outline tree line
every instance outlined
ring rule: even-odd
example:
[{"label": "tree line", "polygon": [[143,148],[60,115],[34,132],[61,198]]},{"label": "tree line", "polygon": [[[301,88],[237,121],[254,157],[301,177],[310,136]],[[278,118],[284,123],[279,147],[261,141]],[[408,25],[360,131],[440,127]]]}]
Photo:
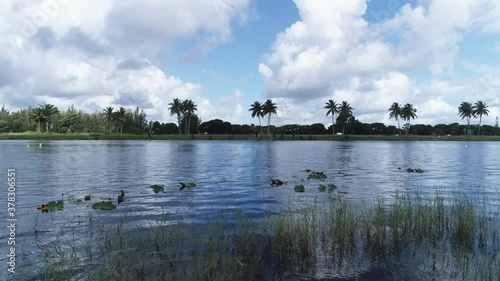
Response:
[{"label": "tree line", "polygon": [[52,132],[61,133],[116,133],[143,134],[149,130],[149,126],[146,113],[138,107],[134,110],[126,109],[122,107],[115,109],[111,107],[104,108],[101,112],[88,113],[77,109],[73,106],[61,111],[55,106],[51,104],[43,104],[33,108],[29,107],[20,109],[12,112],[3,106],[0,109],[0,132],[22,132],[35,131],[41,133],[48,133]]},{"label": "tree line", "polygon": [[[138,107],[134,110],[123,108],[106,107],[100,111],[92,113],[76,110],[74,106],[62,111],[52,104],[43,104],[37,107],[10,111],[3,105],[0,109],[0,132],[17,132],[36,131],[42,133],[56,132],[61,133],[70,133],[165,134],[263,134],[264,127],[260,120],[267,117],[267,123],[266,130],[267,134],[335,134],[339,131],[343,134],[376,135],[388,135],[401,134],[402,128],[407,134],[430,135],[439,135],[448,134],[452,135],[471,134],[471,118],[479,118],[477,134],[492,135],[499,135],[498,122],[494,126],[482,125],[482,117],[489,114],[488,105],[481,100],[475,103],[463,102],[458,108],[458,116],[467,121],[467,125],[460,125],[459,123],[431,125],[419,124],[411,125],[410,121],[417,118],[417,110],[411,103],[401,104],[395,101],[388,109],[390,119],[394,119],[397,123],[397,127],[377,122],[373,123],[362,123],[354,117],[354,108],[346,101],[339,102],[329,99],[325,104],[326,115],[332,117],[332,124],[327,128],[321,123],[306,125],[290,124],[278,127],[271,125],[271,116],[278,114],[278,105],[269,98],[264,102],[256,101],[251,105],[249,110],[252,118],[258,117],[258,125],[235,124],[219,119],[215,119],[204,122],[194,113],[198,110],[196,104],[190,99],[181,100],[175,97],[169,105],[168,110],[171,116],[176,116],[177,123],[161,123],[157,121],[148,121],[146,113]],[[401,120],[405,121],[403,128],[399,125]]]}]

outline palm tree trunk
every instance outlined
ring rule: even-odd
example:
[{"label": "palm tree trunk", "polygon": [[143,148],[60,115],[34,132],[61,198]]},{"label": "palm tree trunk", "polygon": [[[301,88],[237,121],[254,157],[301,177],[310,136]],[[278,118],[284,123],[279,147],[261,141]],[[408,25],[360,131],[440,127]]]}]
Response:
[{"label": "palm tree trunk", "polygon": [[480,121],[478,131],[478,137],[480,134],[481,125],[482,119],[482,115],[480,115]]},{"label": "palm tree trunk", "polygon": [[335,127],[334,124],[335,126],[334,121],[334,114],[332,114],[332,128],[333,136],[335,136]]},{"label": "palm tree trunk", "polygon": [[270,132],[270,125],[271,113],[269,113],[268,118],[268,128],[267,133],[269,136]]},{"label": "palm tree trunk", "polygon": [[261,135],[263,135],[263,132],[261,122],[260,116],[258,116],[259,124]]},{"label": "palm tree trunk", "polygon": [[41,124],[40,119],[38,119],[38,123],[37,130],[38,133],[41,133]]},{"label": "palm tree trunk", "polygon": [[190,118],[189,116],[187,122],[188,130],[188,134],[190,134]]},{"label": "palm tree trunk", "polygon": [[178,112],[177,116],[178,120],[178,124],[179,134],[182,134],[181,127],[180,128],[181,122],[180,114]]},{"label": "palm tree trunk", "polygon": [[49,123],[50,122],[46,121],[46,133],[50,132],[49,131]]},{"label": "palm tree trunk", "polygon": [[398,123],[398,127],[399,135],[401,135],[401,131],[400,126],[399,118],[397,118]]}]

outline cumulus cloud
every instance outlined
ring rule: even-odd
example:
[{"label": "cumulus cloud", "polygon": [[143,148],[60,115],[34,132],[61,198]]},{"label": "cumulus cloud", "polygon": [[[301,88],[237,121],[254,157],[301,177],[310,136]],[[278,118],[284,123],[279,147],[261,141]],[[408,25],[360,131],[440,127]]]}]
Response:
[{"label": "cumulus cloud", "polygon": [[[235,21],[245,21],[250,0],[217,0],[213,1],[193,0],[160,1],[156,0],[99,0],[77,1],[57,0],[0,1],[0,47],[3,51],[0,55],[0,103],[12,108],[32,106],[45,102],[52,103],[63,109],[73,104],[84,110],[101,110],[106,106],[143,107],[152,119],[163,121],[175,120],[167,113],[168,103],[174,98],[189,98],[199,104],[201,118],[215,114],[216,108],[208,99],[203,97],[203,90],[200,84],[186,82],[167,67],[163,68],[158,67],[159,55],[167,53],[176,41],[188,39],[195,43],[186,51],[186,55],[194,53],[205,54],[216,47],[231,40],[232,31],[231,26]],[[239,112],[238,107],[227,109],[227,113]]]},{"label": "cumulus cloud", "polygon": [[[271,50],[259,63],[259,70],[267,82],[266,96],[287,100],[285,108],[293,111],[303,107],[305,99],[317,104],[329,98],[349,101],[355,109],[356,116],[362,121],[369,122],[383,121],[388,123],[387,109],[392,102],[411,103],[420,109],[421,121],[431,122],[456,122],[456,105],[450,103],[451,97],[468,99],[477,97],[493,103],[495,98],[491,93],[500,91],[500,85],[496,84],[491,71],[479,73],[479,77],[462,79],[456,77],[456,68],[461,44],[471,34],[500,33],[498,12],[500,8],[500,2],[492,0],[466,0],[457,5],[453,0],[440,0],[420,1],[415,5],[407,4],[392,14],[381,18],[376,22],[368,22],[366,12],[369,1],[364,0],[342,1],[314,0],[294,0],[300,15],[300,20],[294,23],[277,35]],[[415,72],[430,73],[431,79],[422,80],[411,75]],[[479,94],[477,87],[486,87],[490,89]],[[491,122],[495,117],[485,118]]]}]

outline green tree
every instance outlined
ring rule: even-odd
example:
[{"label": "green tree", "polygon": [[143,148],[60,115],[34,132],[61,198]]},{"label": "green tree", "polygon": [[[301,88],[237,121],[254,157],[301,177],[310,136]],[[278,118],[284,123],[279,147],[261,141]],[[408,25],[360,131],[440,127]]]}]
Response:
[{"label": "green tree", "polygon": [[169,110],[171,116],[175,115],[177,116],[178,124],[179,134],[182,134],[181,129],[181,124],[180,126],[181,121],[181,117],[183,113],[183,105],[180,99],[176,98],[174,98],[172,103],[169,103],[170,106],[168,110]]},{"label": "green tree", "polygon": [[400,123],[399,121],[402,117],[402,108],[400,104],[396,102],[394,102],[389,109],[389,115],[390,119],[395,119],[398,123],[398,127],[399,133],[401,136],[401,132]]},{"label": "green tree", "polygon": [[29,114],[30,119],[35,120],[33,121],[37,122],[37,132],[40,133],[41,131],[41,123],[46,121],[46,116],[44,110],[40,107],[39,107],[31,110],[31,111]]},{"label": "green tree", "polygon": [[109,133],[113,132],[112,131],[112,126],[114,119],[114,108],[112,107],[108,107],[104,109],[103,108],[104,114],[104,115],[108,124],[109,128]]},{"label": "green tree", "polygon": [[115,120],[119,126],[120,132],[118,133],[122,134],[123,132],[123,127],[125,122],[127,118],[127,111],[124,107],[120,107],[119,110],[115,111],[113,114],[113,120]]},{"label": "green tree", "polygon": [[182,102],[182,111],[184,115],[185,120],[187,120],[187,122],[185,122],[186,127],[186,131],[184,131],[188,134],[190,134],[191,128],[191,116],[196,110],[197,112],[197,105],[191,100],[190,100],[187,99]]},{"label": "green tree", "polygon": [[347,101],[342,101],[341,105],[340,106],[339,113],[337,119],[337,123],[341,123],[343,127],[343,134],[345,134],[345,129],[346,125],[349,121],[350,118],[353,117],[353,110],[354,110],[351,106]]},{"label": "green tree", "polygon": [[263,134],[261,122],[261,117],[264,117],[263,110],[263,105],[261,102],[257,101],[256,101],[250,106],[252,107],[248,110],[252,112],[251,113],[252,118],[258,117],[260,130],[261,131],[261,135]]},{"label": "green tree", "polygon": [[59,113],[59,111],[57,107],[51,104],[44,104],[39,107],[42,109],[43,113],[45,116],[46,132],[48,133],[50,128],[49,128],[52,122],[52,117],[57,114]]},{"label": "green tree", "polygon": [[468,102],[462,102],[458,108],[459,112],[458,114],[462,119],[466,119],[468,129],[470,129],[470,122],[471,118],[475,117],[475,115],[472,104]]},{"label": "green tree", "polygon": [[332,117],[332,130],[334,136],[335,134],[335,128],[334,116],[340,112],[340,108],[338,103],[335,101],[331,99],[330,98],[324,107],[327,111],[326,116],[331,115]]},{"label": "green tree", "polygon": [[271,115],[273,114],[277,114],[277,109],[276,103],[272,102],[272,100],[271,99],[267,99],[263,106],[263,116],[268,116],[268,127],[267,134],[270,134],[271,120]]},{"label": "green tree", "polygon": [[480,135],[481,124],[482,120],[482,116],[484,115],[488,116],[489,113],[488,106],[485,102],[481,101],[477,101],[474,105],[473,108],[473,112],[475,116],[479,116],[479,122],[478,135]]},{"label": "green tree", "polygon": [[412,104],[406,103],[402,109],[402,116],[403,120],[407,121],[406,132],[407,136],[408,135],[410,124],[411,119],[413,119],[417,118],[417,113],[416,115],[417,110],[418,109],[414,108]]}]

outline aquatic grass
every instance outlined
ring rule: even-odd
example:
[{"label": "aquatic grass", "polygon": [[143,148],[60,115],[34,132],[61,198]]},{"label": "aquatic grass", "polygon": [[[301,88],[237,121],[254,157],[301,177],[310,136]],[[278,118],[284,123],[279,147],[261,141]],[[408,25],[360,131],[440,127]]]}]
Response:
[{"label": "aquatic grass", "polygon": [[330,243],[331,249],[335,252],[346,253],[352,251],[356,245],[356,235],[358,231],[359,224],[359,220],[353,207],[347,200],[331,200],[328,209],[324,218],[324,224],[322,236],[323,236],[323,241]]},{"label": "aquatic grass", "polygon": [[438,194],[431,196],[396,194],[392,199],[378,198],[375,203],[362,210],[356,209],[352,202],[339,196],[331,198],[327,205],[308,203],[300,209],[286,205],[273,212],[268,211],[263,219],[253,219],[243,210],[229,211],[201,226],[172,223],[170,216],[165,215],[153,220],[147,225],[140,225],[133,228],[128,227],[127,219],[112,225],[106,225],[92,218],[87,222],[88,229],[83,233],[85,239],[79,240],[69,234],[71,228],[66,228],[61,238],[43,247],[41,276],[47,280],[260,280],[286,279],[288,273],[298,274],[303,279],[313,278],[316,267],[326,267],[333,271],[343,269],[351,274],[368,263],[388,269],[393,279],[450,280],[497,280],[500,275],[500,262],[498,240],[498,220],[486,211],[491,206],[478,206],[477,202],[468,198],[455,197],[447,201]]}]

